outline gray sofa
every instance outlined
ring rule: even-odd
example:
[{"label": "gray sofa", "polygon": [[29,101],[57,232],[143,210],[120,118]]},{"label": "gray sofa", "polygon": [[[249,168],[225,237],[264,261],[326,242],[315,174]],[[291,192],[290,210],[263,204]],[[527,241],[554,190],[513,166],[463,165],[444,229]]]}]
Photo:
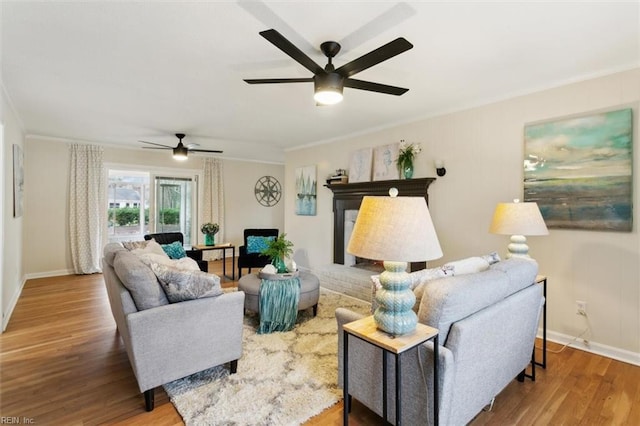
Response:
[{"label": "gray sofa", "polygon": [[[534,261],[511,258],[491,265],[486,271],[435,279],[426,283],[419,307],[418,318],[420,322],[439,329],[439,420],[441,425],[463,425],[469,422],[515,378],[523,380],[525,370],[530,363],[543,300],[542,287],[534,283],[538,268]],[[428,342],[402,354],[402,423],[412,425],[433,424],[433,342]],[[349,339],[349,394],[382,416],[382,351],[352,336]],[[343,367],[343,324],[359,319],[361,315],[339,308],[336,312],[339,331],[339,382],[342,387]],[[393,422],[395,418],[395,370],[394,357],[390,356],[387,363],[388,379],[388,420]]]},{"label": "gray sofa", "polygon": [[[175,303],[169,303],[153,271],[136,256],[116,242],[105,245],[102,262],[104,278],[112,313],[138,383],[140,391],[144,393],[147,412],[154,409],[154,388],[161,385],[206,369],[229,362],[231,372],[235,373],[242,349],[244,292],[236,292]],[[143,300],[137,292],[134,298],[128,287],[134,289],[144,283],[148,295]]]}]

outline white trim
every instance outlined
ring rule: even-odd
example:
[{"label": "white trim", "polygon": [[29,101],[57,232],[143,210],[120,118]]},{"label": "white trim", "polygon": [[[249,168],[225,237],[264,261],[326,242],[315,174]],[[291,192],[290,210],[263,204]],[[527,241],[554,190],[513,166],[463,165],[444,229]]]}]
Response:
[{"label": "white trim", "polygon": [[26,282],[26,277],[23,277],[19,286],[17,290],[14,294],[10,302],[7,307],[7,311],[4,314],[2,325],[2,331],[4,332],[7,327],[13,312],[21,295],[23,289]]},{"label": "white trim", "polygon": [[62,276],[76,275],[72,269],[66,269],[62,270],[59,270],[40,272],[26,274],[25,281],[27,280],[44,278]]},{"label": "white trim", "polygon": [[[623,349],[610,346],[591,341],[587,344],[583,343],[582,339],[579,339],[569,345],[570,347],[624,362],[635,365],[640,366],[640,353],[630,351]],[[549,341],[563,345],[573,341],[576,337],[552,331],[547,331],[547,341]],[[539,328],[537,337],[542,338],[542,330]]]}]

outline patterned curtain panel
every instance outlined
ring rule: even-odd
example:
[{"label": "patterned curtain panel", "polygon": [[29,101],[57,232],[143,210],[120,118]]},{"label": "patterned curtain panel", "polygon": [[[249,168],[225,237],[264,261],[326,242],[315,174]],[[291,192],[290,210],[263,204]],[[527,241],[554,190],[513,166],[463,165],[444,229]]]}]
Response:
[{"label": "patterned curtain panel", "polygon": [[106,175],[103,163],[103,149],[97,146],[73,144],[70,146],[69,205],[70,246],[73,267],[76,274],[88,274],[101,272],[100,262],[103,243],[102,238],[106,209],[105,195],[106,187]]},{"label": "patterned curtain panel", "polygon": [[[209,222],[220,224],[220,229],[215,238],[216,243],[221,243],[225,242],[224,212],[224,193],[223,170],[223,161],[217,158],[204,158],[203,194],[202,217],[201,224]],[[216,249],[215,254],[210,251],[208,252],[212,259],[218,259],[222,255]]]}]

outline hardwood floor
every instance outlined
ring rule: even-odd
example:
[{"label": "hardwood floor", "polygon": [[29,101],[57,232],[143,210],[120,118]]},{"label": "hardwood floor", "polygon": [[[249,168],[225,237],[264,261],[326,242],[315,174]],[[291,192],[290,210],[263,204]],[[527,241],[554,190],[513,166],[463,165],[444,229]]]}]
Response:
[{"label": "hardwood floor", "polygon": [[[30,418],[36,424],[58,425],[103,424],[144,425],[182,425],[182,420],[161,387],[156,389],[156,409],[147,413],[123,346],[115,329],[101,275],[87,275],[28,280],[6,331],[0,337],[0,417],[19,417],[23,425]],[[548,370],[537,369],[537,382],[512,382],[497,398],[493,411],[480,413],[471,425],[544,424],[559,424],[640,425],[640,367],[635,366],[573,349],[569,348],[559,354],[548,353]],[[355,401],[349,422],[356,426],[382,424],[381,419]],[[308,421],[308,425],[342,425],[342,404],[339,403]],[[210,262],[210,270],[222,276],[221,261]],[[223,286],[235,286],[236,282],[223,278]],[[551,343],[550,350],[558,349],[558,345]],[[229,261],[227,271],[232,269]]]}]

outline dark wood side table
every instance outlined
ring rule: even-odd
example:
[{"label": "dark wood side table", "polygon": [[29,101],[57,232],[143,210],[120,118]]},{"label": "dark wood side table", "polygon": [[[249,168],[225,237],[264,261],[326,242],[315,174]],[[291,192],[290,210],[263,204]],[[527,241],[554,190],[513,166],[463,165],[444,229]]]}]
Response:
[{"label": "dark wood side table", "polygon": [[434,390],[433,394],[434,406],[434,422],[437,426],[439,421],[438,394],[438,363],[439,355],[438,330],[434,328],[418,323],[415,331],[406,335],[392,336],[377,328],[372,315],[343,325],[344,342],[343,391],[344,409],[343,420],[344,426],[348,425],[349,408],[348,377],[348,346],[349,334],[382,349],[383,353],[382,365],[383,371],[383,418],[387,421],[387,370],[386,365],[387,353],[395,354],[396,387],[395,392],[395,422],[397,426],[401,425],[401,353],[429,340],[433,340],[434,346],[434,361],[433,365],[434,379]]},{"label": "dark wood side table", "polygon": [[[211,246],[203,245],[193,245],[191,249],[204,251],[209,250],[218,250],[222,251],[223,269],[223,275],[231,280],[235,280],[235,245],[228,243],[224,243]],[[232,274],[230,278],[226,273],[226,252],[227,248],[232,250]]]},{"label": "dark wood side table", "polygon": [[547,350],[547,276],[543,275],[537,275],[535,282],[537,284],[542,284],[543,286],[544,305],[543,306],[543,328],[542,351],[542,362],[538,362],[534,361],[536,365],[540,366],[546,370]]}]

